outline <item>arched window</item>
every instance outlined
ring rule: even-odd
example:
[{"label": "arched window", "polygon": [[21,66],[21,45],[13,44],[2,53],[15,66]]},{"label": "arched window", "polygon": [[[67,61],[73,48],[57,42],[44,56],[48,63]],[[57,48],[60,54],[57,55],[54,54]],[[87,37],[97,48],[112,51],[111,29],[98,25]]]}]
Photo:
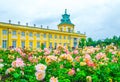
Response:
[{"label": "arched window", "polygon": [[62,27],[61,29],[60,27],[60,31],[63,31]]},{"label": "arched window", "polygon": [[71,30],[72,29],[68,28],[68,32],[71,32]]}]

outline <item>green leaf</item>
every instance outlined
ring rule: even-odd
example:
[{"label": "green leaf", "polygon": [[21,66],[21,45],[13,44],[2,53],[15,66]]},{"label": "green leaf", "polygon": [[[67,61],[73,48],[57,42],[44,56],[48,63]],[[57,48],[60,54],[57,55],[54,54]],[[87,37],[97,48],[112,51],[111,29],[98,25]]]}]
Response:
[{"label": "green leaf", "polygon": [[13,76],[15,78],[19,78],[21,76],[17,73],[14,73]]},{"label": "green leaf", "polygon": [[23,79],[21,79],[21,82],[27,82],[27,80]]}]

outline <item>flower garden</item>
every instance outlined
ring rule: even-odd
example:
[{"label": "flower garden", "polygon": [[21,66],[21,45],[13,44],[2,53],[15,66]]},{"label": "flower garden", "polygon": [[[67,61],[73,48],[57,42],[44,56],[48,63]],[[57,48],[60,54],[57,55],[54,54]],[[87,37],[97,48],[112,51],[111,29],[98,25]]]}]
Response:
[{"label": "flower garden", "polygon": [[52,50],[45,48],[44,50],[40,49],[39,50],[25,49],[21,49],[19,48],[6,50],[4,49],[0,49],[0,82],[120,82],[120,49],[113,45],[109,45],[105,47],[102,47],[102,48],[98,46],[96,47],[90,47],[92,46],[81,48],[77,48],[73,50],[72,49],[68,49],[64,47],[59,45],[56,49]]}]

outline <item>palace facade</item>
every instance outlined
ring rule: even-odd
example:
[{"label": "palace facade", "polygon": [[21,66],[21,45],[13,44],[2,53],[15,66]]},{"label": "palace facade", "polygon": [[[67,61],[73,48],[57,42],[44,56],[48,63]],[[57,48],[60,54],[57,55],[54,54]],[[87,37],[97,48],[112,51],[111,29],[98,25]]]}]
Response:
[{"label": "palace facade", "polygon": [[86,35],[85,34],[77,33],[74,31],[75,25],[71,22],[70,17],[71,16],[67,14],[67,10],[65,10],[65,12],[62,16],[61,22],[62,23],[58,24],[58,30],[54,30],[47,28],[43,28],[42,26],[40,27],[36,27],[36,25],[32,26],[28,26],[28,24],[24,26],[25,25],[20,25],[20,22],[17,23],[19,24],[11,24],[11,22],[7,23],[0,22],[0,46],[3,48],[7,48],[12,47],[14,48],[19,47],[24,48],[24,47],[28,48],[30,47],[34,49],[40,48],[41,44],[45,45],[43,46],[48,48],[50,47],[54,48],[59,44],[64,46],[77,47],[79,42],[79,39],[84,38],[86,38]]}]

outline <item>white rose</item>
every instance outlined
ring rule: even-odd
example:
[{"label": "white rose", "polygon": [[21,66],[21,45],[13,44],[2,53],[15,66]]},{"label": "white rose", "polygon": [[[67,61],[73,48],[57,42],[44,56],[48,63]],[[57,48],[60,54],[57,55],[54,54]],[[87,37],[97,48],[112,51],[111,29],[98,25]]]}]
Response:
[{"label": "white rose", "polygon": [[4,67],[4,65],[2,64],[0,64],[0,68]]}]

